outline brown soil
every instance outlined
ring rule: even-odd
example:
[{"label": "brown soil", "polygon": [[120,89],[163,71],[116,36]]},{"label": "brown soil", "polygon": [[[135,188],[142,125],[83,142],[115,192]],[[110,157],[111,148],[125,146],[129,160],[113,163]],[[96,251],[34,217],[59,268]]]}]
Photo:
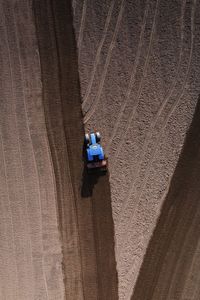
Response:
[{"label": "brown soil", "polygon": [[88,176],[83,169],[82,152],[84,133],[82,118],[76,47],[72,23],[71,6],[65,1],[54,1],[45,5],[39,1],[34,4],[40,53],[44,99],[44,105],[48,131],[58,189],[58,208],[61,227],[63,248],[66,295],[67,299],[117,299],[117,279],[114,250],[114,238],[109,181],[108,174],[102,177],[94,176]]},{"label": "brown soil", "polygon": [[[119,299],[130,299],[135,286],[134,299],[197,299],[198,291],[194,295],[187,289],[198,288],[200,283],[197,269],[199,257],[195,245],[188,249],[189,242],[197,225],[198,214],[195,221],[188,217],[187,226],[178,227],[173,239],[173,250],[171,250],[168,237],[172,235],[173,226],[164,227],[167,236],[155,239],[149,244],[153,231],[160,227],[158,219],[161,211],[166,214],[165,209],[168,197],[168,193],[187,131],[191,123],[200,90],[200,5],[199,1],[176,1],[170,2],[166,0],[144,1],[86,1],[81,2],[73,0],[74,24],[78,49],[82,104],[86,129],[96,128],[102,132],[106,152],[109,157],[112,206],[115,232],[115,246],[119,284]],[[192,270],[187,274],[180,271],[181,267],[185,268],[184,259]],[[167,250],[177,253],[183,248],[178,262]],[[196,201],[193,185],[187,189],[191,188],[190,201]],[[184,209],[176,212],[176,218],[181,220]],[[160,252],[159,259],[155,259],[157,246]],[[136,284],[141,266],[143,271]],[[167,262],[168,270],[165,263],[166,255],[169,255]],[[199,235],[197,230],[195,237],[198,241]],[[142,265],[147,250],[147,257]],[[145,277],[146,267],[149,271]],[[170,291],[167,290],[166,285],[170,286]],[[187,234],[186,241],[183,234]],[[148,252],[149,247],[154,250]]]},{"label": "brown soil", "polygon": [[[200,99],[200,0],[181,1],[153,0],[130,1],[126,0],[82,1],[72,0],[73,12],[69,0],[22,1],[2,0],[0,6],[0,64],[1,68],[0,87],[0,168],[0,299],[11,300],[47,299],[124,300],[155,300],[159,299],[178,300],[198,300],[200,291],[199,257],[200,217],[199,203]],[[109,173],[104,176],[88,176],[83,168],[82,151],[84,130],[99,129],[103,138],[102,142],[109,159]]]},{"label": "brown soil", "polygon": [[58,220],[56,210],[56,192],[54,176],[44,117],[42,102],[42,93],[37,42],[30,3],[23,1],[1,1],[0,8],[0,63],[1,67],[0,92],[0,110],[1,114],[0,121],[0,164],[1,168],[0,177],[0,290],[0,300],[59,299],[64,299],[64,290],[62,270],[62,254],[58,228]]},{"label": "brown soil", "polygon": [[1,275],[0,279],[1,291],[0,298],[13,300],[46,299],[118,299],[117,279],[114,250],[114,238],[109,181],[107,176],[91,178],[86,175],[83,169],[82,148],[84,133],[82,119],[75,40],[73,32],[70,5],[63,1],[34,1],[34,7],[26,1],[15,2],[4,1],[1,6],[1,43],[0,47],[1,75],[1,167],[1,246],[0,259]]},{"label": "brown soil", "polygon": [[137,282],[132,299],[134,300],[157,299],[193,299],[198,300],[200,295],[199,278],[200,257],[199,256],[200,246],[199,241],[200,219],[200,202],[199,204],[200,188],[199,181],[200,173],[200,102],[199,100],[191,126],[187,134],[185,143],[176,168],[172,178],[168,194],[166,198],[157,224],[147,250]]}]

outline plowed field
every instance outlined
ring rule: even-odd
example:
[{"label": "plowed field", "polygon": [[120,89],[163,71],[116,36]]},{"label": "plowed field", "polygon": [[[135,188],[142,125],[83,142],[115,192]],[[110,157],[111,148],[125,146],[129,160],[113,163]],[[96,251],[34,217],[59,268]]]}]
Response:
[{"label": "plowed field", "polygon": [[[97,128],[103,133],[105,147],[109,160],[112,205],[115,233],[115,248],[119,285],[119,299],[126,299],[142,299],[199,299],[198,248],[199,232],[198,228],[200,221],[198,214],[199,207],[196,201],[198,192],[197,183],[195,188],[194,178],[182,187],[181,183],[189,180],[185,173],[195,172],[195,177],[199,179],[198,167],[193,169],[189,156],[193,156],[192,151],[199,139],[198,131],[200,127],[197,121],[188,134],[188,143],[186,139],[186,133],[190,126],[199,97],[200,85],[199,75],[200,49],[200,1],[169,1],[165,0],[145,1],[77,1],[73,0],[74,23],[78,52],[82,107],[86,129]],[[194,154],[193,160],[198,164],[198,155]],[[191,143],[191,147],[182,146]],[[184,168],[180,167],[184,159]]]},{"label": "plowed field", "polygon": [[[159,299],[178,300],[198,300],[200,296],[200,243],[200,206],[199,202],[200,186],[200,120],[200,0],[181,1],[153,0],[130,1],[126,0],[72,0],[17,1],[1,0],[0,8],[0,169],[0,300],[57,299],[112,300],[155,300]],[[109,160],[109,172],[103,176],[90,176],[84,171],[82,153],[84,131],[99,130],[102,136],[102,143]]]}]

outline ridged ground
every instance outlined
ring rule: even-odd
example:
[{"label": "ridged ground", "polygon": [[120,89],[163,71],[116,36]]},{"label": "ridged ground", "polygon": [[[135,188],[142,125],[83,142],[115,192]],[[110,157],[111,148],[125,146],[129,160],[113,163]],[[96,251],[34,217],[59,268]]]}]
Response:
[{"label": "ridged ground", "polygon": [[[0,6],[0,96],[0,253],[0,300],[54,299],[145,300],[163,299],[174,300],[199,299],[199,246],[199,167],[200,115],[199,110],[200,72],[200,0],[181,1],[151,0],[132,1],[124,0],[95,1],[91,0],[75,1],[71,2],[63,0],[25,1],[2,0]],[[82,146],[84,130],[96,129],[101,131],[103,145],[109,158],[109,172],[106,176],[89,178],[83,169]]]},{"label": "ridged ground", "polygon": [[[179,171],[179,180],[173,180],[179,167],[179,159],[184,143],[186,135],[191,123],[199,96],[200,86],[200,1],[169,1],[165,0],[145,1],[127,1],[123,0],[113,1],[73,1],[74,24],[78,49],[79,67],[83,113],[86,130],[95,128],[101,131],[104,138],[104,144],[109,160],[112,205],[115,231],[115,246],[119,286],[119,299],[130,299],[133,292],[133,299],[198,299],[199,278],[198,273],[199,248],[197,242],[199,238],[198,228],[199,224],[198,209],[196,198],[197,188],[191,182],[187,184],[187,201],[185,191],[180,191],[181,187],[179,181],[184,182],[186,174]],[[194,172],[199,179],[198,171],[194,171],[187,157],[191,155],[193,146],[183,155],[187,173]],[[193,136],[193,140],[198,139],[199,122],[195,122],[196,132]],[[168,213],[169,200],[173,207]],[[196,242],[192,243],[194,231],[196,232],[195,238]],[[181,195],[183,204],[176,193]],[[193,159],[198,163],[198,156]],[[184,217],[188,223],[184,225]],[[156,237],[151,238],[154,231]],[[141,274],[137,280],[142,265]],[[191,205],[191,212],[187,211]],[[160,234],[158,238],[157,230]]]}]

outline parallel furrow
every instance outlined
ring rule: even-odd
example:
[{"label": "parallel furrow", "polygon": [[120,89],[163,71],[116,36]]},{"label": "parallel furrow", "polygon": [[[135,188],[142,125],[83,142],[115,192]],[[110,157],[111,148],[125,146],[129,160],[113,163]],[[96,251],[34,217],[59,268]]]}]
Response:
[{"label": "parallel furrow", "polygon": [[123,104],[120,109],[120,111],[117,117],[114,128],[113,129],[112,134],[109,139],[108,143],[106,147],[106,152],[108,156],[109,154],[109,150],[113,140],[118,130],[121,119],[124,113],[124,111],[129,100],[132,88],[133,85],[135,81],[135,77],[137,69],[139,62],[141,51],[144,35],[145,31],[146,21],[148,15],[149,5],[149,0],[147,0],[147,3],[146,3],[144,15],[142,23],[141,28],[140,36],[135,59],[132,71],[130,77],[128,88],[126,93],[125,100]]},{"label": "parallel furrow", "polygon": [[83,100],[82,107],[83,111],[88,101],[88,100],[93,83],[96,71],[100,58],[101,51],[106,37],[107,32],[110,22],[114,6],[115,2],[114,0],[113,0],[110,5],[110,6],[106,20],[103,32],[102,38],[99,44],[95,58],[94,65],[93,63],[93,68],[91,73],[91,77],[89,83],[87,87],[85,96]]},{"label": "parallel furrow", "polygon": [[86,124],[90,119],[95,111],[96,108],[99,102],[104,84],[106,76],[112,53],[118,33],[120,26],[120,25],[122,18],[124,7],[125,0],[122,0],[121,4],[120,9],[115,27],[115,28],[111,43],[109,47],[108,53],[106,59],[106,60],[100,82],[96,98],[95,99],[91,105],[88,111],[85,115],[83,119],[84,124]]},{"label": "parallel furrow", "polygon": [[[21,72],[20,73],[22,80],[23,84],[22,87],[23,101],[25,113],[26,125],[27,130],[31,147],[32,154],[34,165],[36,176],[37,185],[38,195],[38,199],[40,210],[40,229],[41,227],[40,236],[41,243],[43,250],[43,254],[44,252],[44,246],[42,240],[43,225],[42,224],[42,214],[41,197],[39,179],[39,175],[36,162],[36,158],[34,152],[33,144],[32,142],[31,135],[29,127],[28,113],[27,112],[26,102],[24,88],[25,90],[24,84],[23,71],[20,55],[18,55],[19,59],[20,68]],[[47,299],[49,299],[48,291],[47,282],[45,274],[44,265],[44,260],[42,256],[42,265],[43,275],[45,286]],[[15,14],[13,12],[13,17],[16,35],[20,34],[18,32],[18,30],[16,24]],[[18,52],[19,54],[19,39],[20,38],[16,37],[17,42],[17,46]],[[55,190],[55,186],[54,189],[54,195],[56,195]]]},{"label": "parallel furrow", "polygon": [[[23,187],[23,191],[25,206],[25,210],[26,220],[28,220],[27,201],[27,197],[25,187],[24,177],[24,173],[22,163],[22,156],[20,144],[19,135],[19,130],[17,121],[16,110],[16,104],[14,103],[14,107],[15,107],[14,111],[14,115],[15,123],[17,134],[17,138],[18,150],[20,161],[20,165],[21,173],[23,181],[22,185]],[[15,101],[13,78],[13,73],[11,63],[11,59],[10,48],[8,38],[8,30],[6,25],[4,22],[5,26],[5,34],[7,50],[9,61],[9,69],[11,81],[11,87],[13,99],[13,102],[16,102]],[[27,232],[27,238],[29,239],[29,243],[31,259],[31,273],[33,273],[33,261],[32,246],[32,242],[29,234]],[[26,224],[28,229],[28,232],[30,232],[30,224]],[[18,280],[20,280],[20,275],[18,272]]]},{"label": "parallel furrow", "polygon": [[[133,221],[135,217],[137,210],[138,205],[140,202],[141,197],[145,191],[145,187],[148,181],[153,162],[159,149],[161,139],[162,139],[164,131],[169,120],[172,115],[179,104],[184,93],[185,86],[186,86],[189,74],[191,64],[193,48],[194,32],[194,16],[195,6],[196,0],[194,0],[192,9],[191,24],[191,45],[188,63],[187,69],[184,81],[182,87],[182,89],[179,96],[173,104],[162,126],[159,136],[157,140],[156,146],[153,150],[151,157],[149,161],[142,186],[141,186],[139,194],[137,196],[137,201],[135,204],[135,209],[126,229],[126,232],[129,233],[130,231],[130,226],[133,226]],[[121,244],[122,246],[119,255],[119,259],[121,259],[125,245],[125,240],[129,239],[128,238],[128,233],[122,240]]]},{"label": "parallel furrow", "polygon": [[[47,103],[44,104],[45,117],[47,125],[47,130],[50,137],[50,143],[49,147],[52,153],[48,152],[51,158],[53,152],[54,156],[53,162],[51,161],[53,167],[56,171],[55,177],[56,177],[57,186],[60,196],[58,207],[59,211],[59,218],[61,229],[62,241],[64,245],[68,247],[67,243],[66,238],[70,238],[66,232],[66,210],[64,202],[66,195],[65,188],[63,185],[63,176],[61,171],[64,167],[64,172],[66,178],[68,178],[67,183],[68,186],[67,191],[70,199],[72,199],[71,203],[72,209],[72,215],[74,215],[73,219],[75,222],[74,226],[76,234],[78,252],[80,264],[82,263],[83,260],[81,248],[81,240],[79,226],[77,209],[73,187],[71,174],[68,160],[65,161],[65,165],[61,168],[61,163],[59,159],[59,151],[54,131],[52,127],[51,121],[51,117],[52,113],[49,108]],[[62,128],[61,134],[60,141],[62,141],[62,146],[68,153],[68,147],[66,141],[66,137]],[[55,21],[55,17],[53,13],[54,10],[52,2],[49,8],[49,17],[51,14],[54,16],[53,20],[54,28],[56,28]],[[84,293],[83,280],[83,270],[81,265],[81,276],[82,280],[81,284],[82,288],[83,299],[85,299]],[[59,90],[59,93],[57,101],[59,101],[58,108],[59,110],[62,106],[61,101],[61,95]],[[67,290],[65,294],[74,296],[73,291]],[[52,24],[48,24],[48,28],[47,32],[52,32],[52,27],[51,29]],[[58,68],[56,64],[56,73],[60,74]],[[65,260],[68,254],[69,253],[63,253]],[[67,268],[66,262],[63,262],[63,267]],[[54,84],[59,87],[59,81]],[[84,10],[87,10],[85,5],[85,9],[83,9],[83,18],[84,16]],[[57,48],[56,49],[58,54],[60,50]],[[70,277],[71,273],[66,275]],[[74,260],[70,263],[74,264]],[[54,32],[55,36],[56,36],[56,31]],[[58,59],[57,54],[56,54],[56,58]],[[56,48],[58,46],[56,43]],[[60,111],[61,115],[63,113]],[[69,154],[66,155],[69,157]],[[64,272],[66,271],[64,268]]]},{"label": "parallel furrow", "polygon": [[[14,230],[14,226],[12,212],[11,202],[9,192],[8,178],[7,171],[5,155],[5,152],[3,140],[2,135],[0,130],[1,147],[2,147],[4,169],[5,175],[6,187],[7,193],[7,197],[9,205],[9,212],[11,221],[12,233],[11,237],[10,238],[12,241],[12,247],[14,254],[15,252],[15,248],[16,248],[15,244],[14,235],[15,235]],[[18,271],[16,255],[14,255],[14,260],[15,262],[14,269],[16,281],[17,283],[19,279],[18,274],[19,273]],[[15,295],[17,295],[17,291],[15,291]]]},{"label": "parallel furrow", "polygon": [[[134,106],[134,107],[130,115],[129,115],[127,124],[125,128],[121,134],[120,135],[120,142],[116,151],[114,154],[113,158],[113,162],[115,162],[117,157],[121,151],[121,149],[124,144],[125,139],[132,122],[133,119],[137,110],[137,109],[142,91],[143,85],[146,77],[149,61],[150,60],[152,44],[155,31],[156,27],[156,16],[157,18],[159,0],[157,0],[156,5],[153,22],[151,32],[150,39],[149,43],[148,50],[143,71],[143,75],[141,80],[140,83],[138,92]],[[113,168],[117,166],[113,163],[113,167],[111,167],[111,174],[113,169]]]},{"label": "parallel furrow", "polygon": [[78,44],[78,51],[79,55],[77,56],[80,56],[81,49],[81,45],[83,37],[83,32],[85,24],[86,13],[87,7],[87,0],[84,0],[83,5],[82,12],[81,21],[80,30],[79,32],[77,46]]},{"label": "parallel furrow", "polygon": [[[179,270],[180,265],[182,265],[184,256],[184,254],[187,248],[188,242],[191,237],[193,229],[197,220],[197,218],[194,214],[194,210],[193,212],[192,208],[190,213],[190,209],[187,209],[186,214],[185,212],[184,220],[181,218],[180,222],[177,223],[177,227],[178,229],[174,232],[174,236],[180,237],[183,232],[184,232],[184,236],[180,243],[182,247],[179,247],[179,251],[177,256],[175,258],[173,270],[170,275],[170,277],[169,282],[165,283],[168,284],[168,288],[165,289],[166,295],[166,300],[171,300],[171,297],[173,286],[176,281],[175,279]],[[190,219],[193,221],[189,224],[187,224],[186,220]],[[198,218],[199,220],[199,216],[198,214]],[[168,253],[168,251],[165,252]],[[172,239],[172,234],[171,237]]]},{"label": "parallel furrow", "polygon": [[[141,155],[139,159],[136,164],[136,168],[135,166],[136,171],[134,174],[134,178],[132,182],[131,183],[131,187],[128,192],[128,195],[123,198],[127,200],[126,201],[120,211],[119,219],[118,220],[116,226],[120,226],[121,221],[124,215],[124,213],[131,200],[131,195],[135,186],[135,182],[139,179],[139,175],[141,170],[141,165],[145,157],[146,152],[148,149],[149,144],[151,141],[154,130],[157,124],[158,124],[159,118],[166,107],[171,96],[175,89],[177,80],[178,80],[180,73],[182,59],[183,53],[183,43],[184,35],[183,28],[184,26],[183,21],[185,9],[186,0],[183,3],[181,17],[181,48],[179,56],[178,64],[175,78],[174,79],[171,86],[170,86],[166,96],[163,101],[159,109],[156,114],[155,118],[152,122],[145,136],[144,144],[142,150]],[[133,169],[134,165],[132,165],[131,171],[133,171]]]}]

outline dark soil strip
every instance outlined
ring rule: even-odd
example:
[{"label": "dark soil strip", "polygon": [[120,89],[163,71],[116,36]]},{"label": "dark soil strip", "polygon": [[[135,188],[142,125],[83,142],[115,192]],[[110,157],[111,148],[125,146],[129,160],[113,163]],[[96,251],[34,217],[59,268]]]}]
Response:
[{"label": "dark soil strip", "polygon": [[136,285],[132,298],[134,300],[168,299],[167,296],[171,299],[182,299],[181,295],[192,261],[193,255],[195,252],[200,235],[200,179],[200,101],[199,99],[196,109],[192,124],[188,132],[180,158],[172,179],[170,188],[164,204],[162,210],[161,214],[152,238],[150,242]]},{"label": "dark soil strip", "polygon": [[[76,47],[72,23],[71,5],[69,1],[44,1],[34,0],[34,9],[40,53],[42,76],[45,115],[57,186],[58,210],[63,247],[64,260],[63,264],[65,277],[66,299],[83,299],[87,300],[94,299],[118,299],[117,275],[114,251],[114,234],[111,205],[110,189],[108,175],[88,177],[83,170],[82,153],[82,146],[84,131],[82,120],[81,104]],[[70,185],[73,186],[70,194]],[[70,173],[67,172],[69,166]]]}]

